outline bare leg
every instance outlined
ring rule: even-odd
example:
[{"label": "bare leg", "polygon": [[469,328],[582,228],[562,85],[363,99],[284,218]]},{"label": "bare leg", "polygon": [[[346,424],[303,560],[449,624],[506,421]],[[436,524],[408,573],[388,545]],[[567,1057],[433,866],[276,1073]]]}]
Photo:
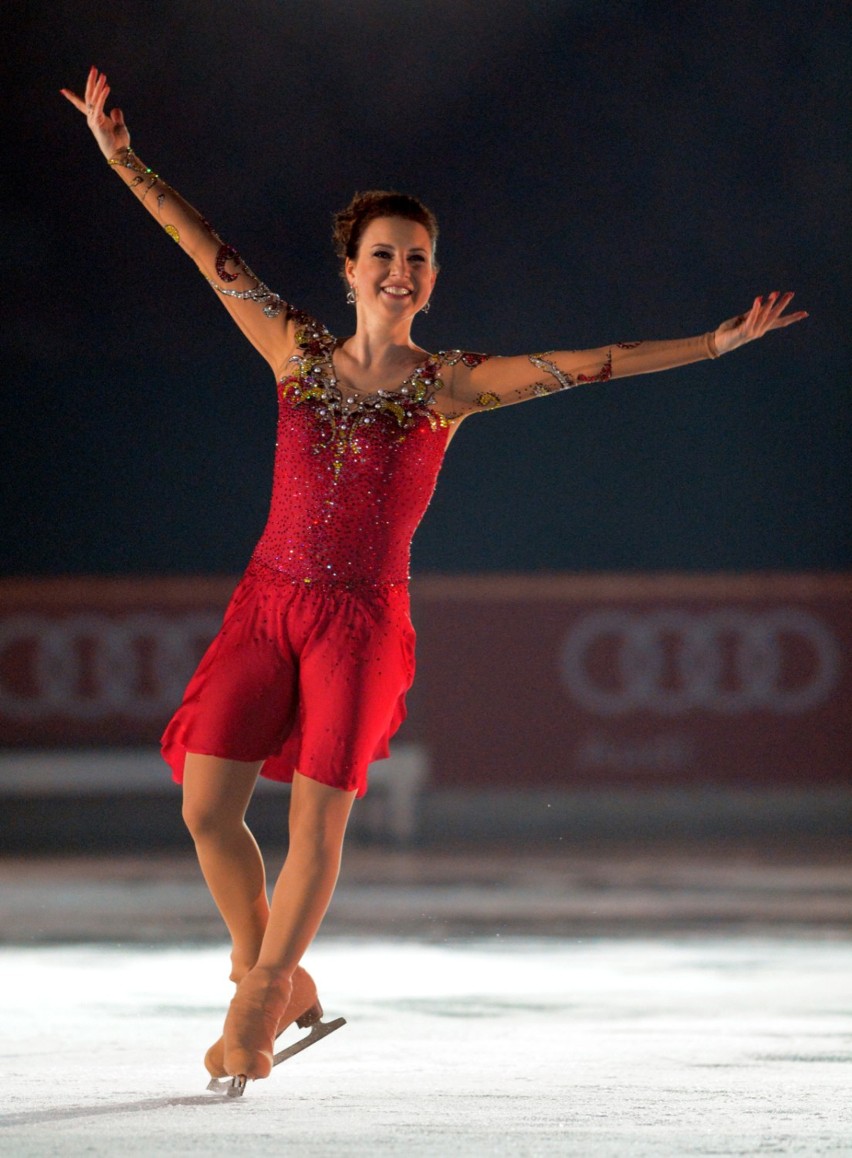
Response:
[{"label": "bare leg", "polygon": [[289,849],[273,894],[270,916],[257,964],[287,976],[291,974],[316,934],[332,897],[339,873],[343,841],[355,794],[321,784],[297,773],[294,778],[289,817]]},{"label": "bare leg", "polygon": [[259,849],[244,818],[262,763],[245,763],[188,752],[185,761],[183,792],[183,816],[195,843],[201,869],[212,896],[225,922],[232,940],[232,980],[238,981],[256,964],[269,916],[264,867]]},{"label": "bare leg", "polygon": [[294,778],[290,809],[290,846],[274,892],[270,915],[257,962],[239,986],[225,1022],[225,1068],[230,1075],[243,1074],[250,1078],[266,1077],[271,1070],[273,1042],[278,1023],[289,1001],[293,972],[319,928],[333,893],[339,872],[343,839],[355,794],[328,787],[297,774]]}]

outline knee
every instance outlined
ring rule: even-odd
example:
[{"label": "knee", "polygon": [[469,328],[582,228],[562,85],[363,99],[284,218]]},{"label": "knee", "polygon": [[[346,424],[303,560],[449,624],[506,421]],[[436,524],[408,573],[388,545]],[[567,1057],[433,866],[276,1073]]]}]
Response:
[{"label": "knee", "polygon": [[184,770],[182,816],[194,840],[227,835],[244,828],[244,818],[261,764],[246,764],[188,752]]},{"label": "knee", "polygon": [[182,808],[182,818],[194,841],[214,839],[242,826],[243,822],[242,816],[225,807],[220,803],[196,800],[184,797]]}]

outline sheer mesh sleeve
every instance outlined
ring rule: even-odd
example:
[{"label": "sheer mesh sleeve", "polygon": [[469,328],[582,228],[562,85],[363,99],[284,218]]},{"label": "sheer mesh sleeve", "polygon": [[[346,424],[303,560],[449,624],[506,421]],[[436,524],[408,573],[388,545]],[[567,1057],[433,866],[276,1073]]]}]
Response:
[{"label": "sheer mesh sleeve", "polygon": [[143,163],[131,149],[120,151],[110,162],[137,198],[166,232],[193,260],[245,335],[277,373],[294,347],[295,311],[256,276],[233,247],[223,242],[208,221],[157,174]]},{"label": "sheer mesh sleeve", "polygon": [[456,417],[545,396],[580,385],[673,368],[716,356],[711,333],[694,337],[660,341],[615,343],[610,346],[571,351],[548,351],[543,353],[508,357],[495,357],[458,351],[446,352],[440,356],[448,370],[444,376],[448,396],[457,412]]}]

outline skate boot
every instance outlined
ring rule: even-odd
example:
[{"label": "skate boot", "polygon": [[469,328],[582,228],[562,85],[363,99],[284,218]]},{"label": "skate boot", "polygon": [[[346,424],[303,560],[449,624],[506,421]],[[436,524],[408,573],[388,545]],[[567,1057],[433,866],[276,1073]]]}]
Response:
[{"label": "skate boot", "polygon": [[[317,988],[310,974],[298,965],[292,977],[292,990],[286,1006],[280,1015],[274,1037],[276,1038],[295,1022],[299,1028],[310,1027],[321,1019],[323,1011],[317,995]],[[223,1035],[207,1051],[204,1061],[205,1066],[212,1079],[222,1079],[229,1076],[225,1066],[225,1044]]]},{"label": "skate boot", "polygon": [[279,1025],[284,1018],[294,988],[289,977],[280,982],[274,973],[255,967],[239,984],[235,995],[230,1004],[224,1027],[224,1062],[227,1075],[245,1080],[267,1078],[273,1065],[274,1045]]}]

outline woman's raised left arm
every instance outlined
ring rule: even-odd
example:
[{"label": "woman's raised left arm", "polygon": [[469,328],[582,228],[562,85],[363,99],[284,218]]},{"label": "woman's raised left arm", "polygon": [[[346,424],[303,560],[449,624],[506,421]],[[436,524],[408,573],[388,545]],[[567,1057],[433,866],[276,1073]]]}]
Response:
[{"label": "woman's raised left arm", "polygon": [[756,298],[750,310],[720,324],[715,330],[690,338],[653,341],[623,342],[591,349],[555,351],[531,355],[482,359],[465,373],[465,362],[456,363],[452,391],[453,401],[463,414],[469,414],[546,395],[578,385],[670,369],[723,354],[763,336],[772,330],[785,327],[808,316],[806,311],[784,314],[794,294],[774,293]]}]

